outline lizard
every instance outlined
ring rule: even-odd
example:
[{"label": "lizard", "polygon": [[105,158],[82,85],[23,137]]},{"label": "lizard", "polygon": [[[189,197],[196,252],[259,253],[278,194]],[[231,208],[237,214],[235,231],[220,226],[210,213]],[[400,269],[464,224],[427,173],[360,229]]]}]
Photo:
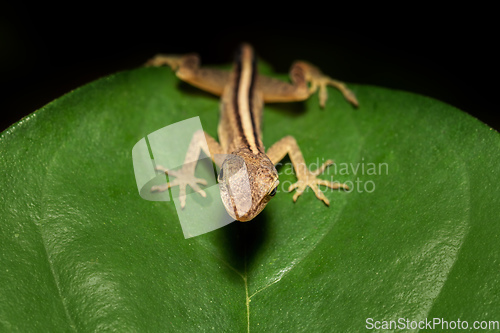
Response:
[{"label": "lizard", "polygon": [[[201,67],[198,54],[172,55],[157,55],[146,63],[147,66],[170,66],[178,78],[198,88],[220,97],[220,117],[218,127],[218,141],[202,130],[196,132],[193,136],[186,154],[186,160],[196,160],[202,151],[214,161],[220,168],[218,179],[222,201],[229,215],[240,222],[249,221],[259,214],[276,193],[279,183],[276,165],[288,154],[297,177],[297,182],[289,186],[288,191],[296,190],[293,196],[294,203],[307,187],[311,188],[318,199],[329,205],[329,201],[318,186],[322,185],[334,189],[349,189],[347,185],[318,178],[333,161],[327,160],[313,172],[307,169],[302,152],[293,136],[286,136],[265,150],[262,139],[261,124],[264,103],[303,101],[319,90],[320,107],[324,108],[327,97],[327,86],[333,86],[341,92],[347,101],[357,107],[358,102],[354,94],[344,83],[331,78],[324,74],[315,66],[304,61],[295,61],[290,70],[290,83],[258,74],[256,56],[253,49],[249,44],[243,43],[237,51],[232,71]],[[194,177],[196,163],[185,163],[180,170],[168,170],[158,165],[157,170],[176,178],[162,185],[152,186],[151,191],[164,191],[173,186],[179,186],[179,198],[182,209],[186,204],[186,185],[191,187],[205,198],[206,194],[197,184],[206,185],[206,180]],[[215,157],[223,153],[225,158],[222,162]],[[205,140],[208,145],[201,144]]]}]

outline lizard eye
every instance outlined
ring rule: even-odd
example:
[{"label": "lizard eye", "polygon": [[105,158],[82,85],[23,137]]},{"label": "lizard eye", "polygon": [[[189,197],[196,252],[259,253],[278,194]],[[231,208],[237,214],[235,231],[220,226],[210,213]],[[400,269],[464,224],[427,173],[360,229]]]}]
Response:
[{"label": "lizard eye", "polygon": [[223,171],[224,171],[223,167],[222,167],[219,174],[219,181],[222,181],[223,177]]},{"label": "lizard eye", "polygon": [[273,197],[273,195],[274,197],[277,191],[277,185],[269,194],[269,196]]}]

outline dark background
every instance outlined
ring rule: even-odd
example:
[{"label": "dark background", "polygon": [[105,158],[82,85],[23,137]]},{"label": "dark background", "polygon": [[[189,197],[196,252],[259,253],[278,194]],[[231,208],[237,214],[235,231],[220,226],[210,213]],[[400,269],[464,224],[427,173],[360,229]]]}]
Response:
[{"label": "dark background", "polygon": [[280,72],[286,73],[294,59],[304,59],[316,64],[332,77],[351,83],[374,85],[413,92],[432,97],[450,104],[470,114],[498,130],[500,123],[496,101],[497,50],[498,34],[487,17],[465,10],[461,13],[414,11],[404,11],[398,14],[355,16],[350,13],[337,13],[327,18],[303,20],[301,10],[295,11],[294,15],[279,14],[242,18],[216,11],[207,12],[199,19],[186,10],[149,8],[137,10],[131,7],[126,15],[108,10],[82,8],[61,12],[61,8],[50,9],[19,4],[3,7],[0,14],[0,83],[1,87],[0,112],[0,131],[58,97],[84,84],[118,71],[137,68],[156,53],[174,53],[199,52],[205,64],[230,63],[235,47],[243,40],[253,44],[258,54]]}]

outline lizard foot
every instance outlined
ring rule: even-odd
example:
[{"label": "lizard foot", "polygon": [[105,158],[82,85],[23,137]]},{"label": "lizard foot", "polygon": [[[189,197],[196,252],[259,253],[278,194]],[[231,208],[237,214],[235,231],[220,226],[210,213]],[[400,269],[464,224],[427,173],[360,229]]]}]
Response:
[{"label": "lizard foot", "polygon": [[165,55],[159,54],[161,55],[157,55],[146,62],[145,65],[147,67],[157,67],[167,65],[173,70],[176,71],[180,66],[182,62],[182,56],[174,55]]},{"label": "lizard foot", "polygon": [[206,197],[206,193],[197,184],[207,185],[207,181],[204,179],[195,177],[193,172],[184,167],[178,170],[170,170],[165,168],[161,166],[157,166],[155,170],[164,172],[170,176],[174,176],[176,178],[172,181],[161,185],[153,186],[151,189],[152,192],[162,192],[174,186],[179,186],[179,198],[182,210],[186,204],[186,190],[188,184],[195,192],[199,193],[202,197]]},{"label": "lizard foot", "polygon": [[315,93],[319,88],[319,103],[322,108],[324,107],[327,99],[328,99],[327,86],[332,86],[338,89],[343,95],[346,100],[356,107],[360,106],[354,93],[350,90],[347,87],[343,82],[336,80],[322,73],[320,69],[315,66],[303,61],[299,61],[297,64],[305,69],[306,80],[310,83],[309,92],[311,94]]},{"label": "lizard foot", "polygon": [[337,189],[341,188],[346,190],[350,190],[348,186],[337,182],[333,182],[317,178],[318,175],[323,173],[326,168],[334,163],[332,160],[328,160],[319,167],[319,168],[314,171],[310,171],[306,168],[300,173],[298,175],[298,181],[290,186],[288,189],[289,192],[296,189],[293,199],[294,203],[298,198],[304,191],[309,186],[314,192],[317,198],[321,200],[329,207],[329,201],[324,194],[318,187],[320,185],[326,186],[332,189]]}]

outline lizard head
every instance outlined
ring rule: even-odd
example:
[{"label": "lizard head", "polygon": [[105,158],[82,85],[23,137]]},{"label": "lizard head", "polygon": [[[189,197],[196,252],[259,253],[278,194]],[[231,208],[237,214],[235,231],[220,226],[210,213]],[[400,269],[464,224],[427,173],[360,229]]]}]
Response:
[{"label": "lizard head", "polygon": [[267,156],[263,153],[254,154],[249,149],[240,149],[227,156],[222,165],[218,178],[222,201],[228,214],[235,219],[242,222],[251,220],[261,212],[270,200],[276,193],[279,182],[277,170]]}]

